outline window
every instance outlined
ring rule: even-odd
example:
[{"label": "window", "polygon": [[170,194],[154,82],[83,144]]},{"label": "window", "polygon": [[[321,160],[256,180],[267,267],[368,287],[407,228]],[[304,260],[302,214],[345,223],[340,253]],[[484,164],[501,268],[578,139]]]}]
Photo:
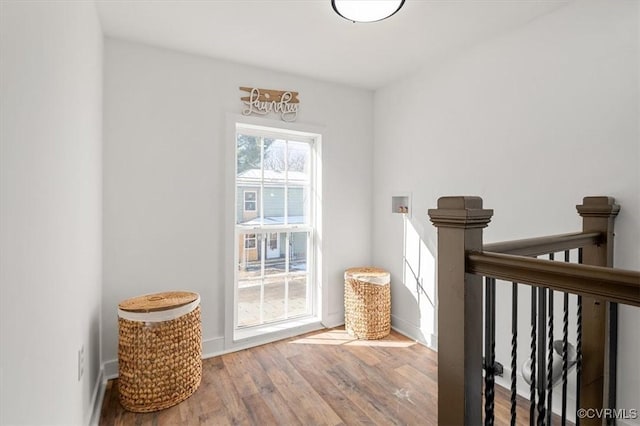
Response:
[{"label": "window", "polygon": [[316,315],[314,253],[315,218],[313,206],[315,154],[314,149],[315,136],[282,130],[237,124],[236,129],[236,229],[237,241],[241,242],[235,254],[236,268],[234,284],[234,330],[257,328],[267,324],[285,322]]},{"label": "window", "polygon": [[278,247],[279,238],[278,233],[270,233],[269,236],[269,248],[272,250],[276,250]]},{"label": "window", "polygon": [[257,192],[255,191],[244,191],[244,211],[247,212],[255,212],[256,210]]},{"label": "window", "polygon": [[255,249],[256,247],[256,235],[254,234],[246,234],[244,237],[244,245],[245,249]]}]

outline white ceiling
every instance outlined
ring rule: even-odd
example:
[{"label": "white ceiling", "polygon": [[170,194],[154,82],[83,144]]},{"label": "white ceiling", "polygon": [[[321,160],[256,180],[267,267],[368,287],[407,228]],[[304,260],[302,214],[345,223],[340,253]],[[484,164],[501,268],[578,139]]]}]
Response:
[{"label": "white ceiling", "polygon": [[99,14],[105,35],[251,65],[289,72],[319,79],[372,89],[380,88],[436,60],[442,55],[523,25],[566,4],[568,0],[407,0],[401,10],[389,19],[375,23],[354,24],[334,14],[329,0],[97,0]]}]

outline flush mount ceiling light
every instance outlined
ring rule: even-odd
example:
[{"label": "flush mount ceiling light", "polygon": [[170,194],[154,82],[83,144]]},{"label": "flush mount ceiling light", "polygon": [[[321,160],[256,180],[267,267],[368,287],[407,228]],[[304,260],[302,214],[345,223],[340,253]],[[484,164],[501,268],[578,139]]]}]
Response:
[{"label": "flush mount ceiling light", "polygon": [[335,12],[344,18],[353,22],[373,22],[385,19],[396,13],[403,5],[405,0],[332,0],[331,3]]}]

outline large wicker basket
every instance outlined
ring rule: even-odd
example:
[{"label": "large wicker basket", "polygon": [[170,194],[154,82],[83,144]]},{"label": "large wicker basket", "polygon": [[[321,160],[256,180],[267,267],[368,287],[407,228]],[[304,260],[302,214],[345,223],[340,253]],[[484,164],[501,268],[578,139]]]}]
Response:
[{"label": "large wicker basket", "polygon": [[370,267],[349,268],[344,274],[345,282],[344,300],[345,304],[345,327],[348,334],[359,339],[381,339],[389,334],[391,326],[390,312],[391,308],[390,297],[390,274],[383,269]]},{"label": "large wicker basket", "polygon": [[120,303],[118,312],[119,332],[119,378],[118,383],[120,402],[127,410],[135,412],[147,412],[161,410],[175,405],[189,397],[200,385],[202,373],[201,342],[200,299],[198,294],[187,292],[167,292],[133,298]]}]

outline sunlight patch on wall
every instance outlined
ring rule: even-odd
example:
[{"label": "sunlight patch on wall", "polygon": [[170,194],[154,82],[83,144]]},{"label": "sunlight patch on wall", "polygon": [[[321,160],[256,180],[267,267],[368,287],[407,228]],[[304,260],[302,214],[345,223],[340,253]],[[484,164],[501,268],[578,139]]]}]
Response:
[{"label": "sunlight patch on wall", "polygon": [[409,217],[404,216],[404,243],[403,282],[415,299],[420,313],[420,317],[418,326],[425,335],[436,335],[436,311],[435,307],[436,301],[435,270],[435,258],[428,249],[415,226]]}]

